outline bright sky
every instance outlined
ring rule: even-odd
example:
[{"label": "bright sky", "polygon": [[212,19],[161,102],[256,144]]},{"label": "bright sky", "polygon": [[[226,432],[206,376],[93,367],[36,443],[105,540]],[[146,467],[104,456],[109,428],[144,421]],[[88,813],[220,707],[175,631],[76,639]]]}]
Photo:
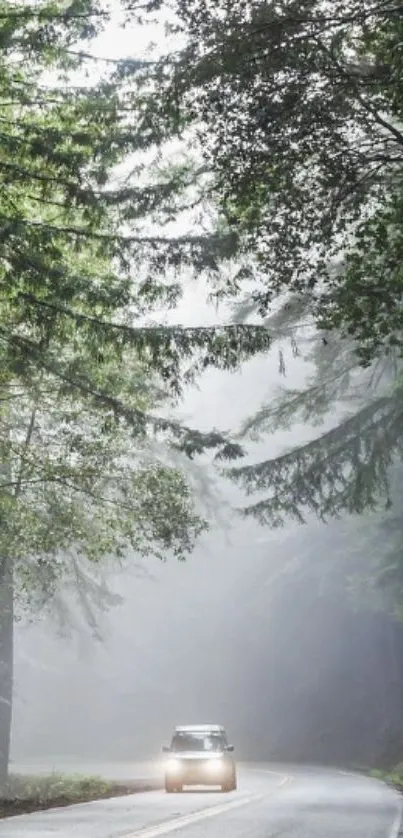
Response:
[{"label": "bright sky", "polygon": [[153,16],[157,22],[141,26],[133,24],[123,26],[124,16],[117,0],[113,0],[108,4],[112,11],[112,20],[102,35],[92,42],[90,48],[85,51],[97,56],[111,59],[134,58],[143,59],[150,58],[150,45],[152,45],[152,58],[156,57],[167,51],[173,42],[172,37],[168,37],[165,31],[165,24],[173,18],[164,11]]}]

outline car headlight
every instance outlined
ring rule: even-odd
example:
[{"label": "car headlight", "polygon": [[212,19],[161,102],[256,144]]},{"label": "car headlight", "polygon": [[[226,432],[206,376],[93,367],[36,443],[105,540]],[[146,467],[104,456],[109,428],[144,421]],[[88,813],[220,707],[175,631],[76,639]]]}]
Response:
[{"label": "car headlight", "polygon": [[181,762],[177,759],[173,758],[168,761],[167,766],[167,770],[174,773],[178,772],[181,768]]},{"label": "car headlight", "polygon": [[223,764],[222,755],[219,754],[212,758],[208,762],[208,771],[213,774],[219,774],[223,768]]}]

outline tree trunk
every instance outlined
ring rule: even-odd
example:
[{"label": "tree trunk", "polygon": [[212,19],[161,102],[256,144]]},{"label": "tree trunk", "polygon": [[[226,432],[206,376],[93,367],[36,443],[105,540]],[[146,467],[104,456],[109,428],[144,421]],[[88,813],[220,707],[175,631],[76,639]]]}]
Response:
[{"label": "tree trunk", "polygon": [[7,779],[10,749],[13,685],[13,626],[14,620],[13,583],[13,571],[12,562],[8,559],[0,559],[0,789]]}]

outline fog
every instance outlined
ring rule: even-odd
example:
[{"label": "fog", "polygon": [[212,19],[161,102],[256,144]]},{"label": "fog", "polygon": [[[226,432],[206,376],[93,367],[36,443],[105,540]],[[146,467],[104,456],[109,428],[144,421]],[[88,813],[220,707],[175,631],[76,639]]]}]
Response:
[{"label": "fog", "polygon": [[[242,520],[230,507],[240,499],[234,487],[221,479],[214,490],[220,494],[222,517],[201,540],[187,563],[144,561],[145,574],[141,573],[134,556],[121,570],[107,573],[109,589],[120,595],[123,601],[97,616],[100,638],[95,640],[83,621],[62,637],[53,618],[39,615],[35,623],[17,625],[13,759],[78,757],[99,760],[147,759],[156,757],[175,723],[210,721],[225,724],[241,758],[329,761],[343,763],[368,762],[384,748],[385,713],[395,738],[402,722],[399,651],[400,629],[378,615],[353,613],[338,582],[338,558],[354,536],[354,523],[336,522],[326,526],[313,521],[305,527],[289,526],[274,532]],[[276,352],[270,358],[255,359],[239,374],[209,373],[198,390],[190,392],[180,410],[197,427],[234,427],[266,398],[278,380]],[[308,435],[308,429],[276,434],[253,448],[253,457],[270,456]],[[288,384],[302,383],[304,366],[290,359]],[[323,586],[318,591],[317,564],[323,564]],[[188,317],[193,320],[196,308],[188,302]]]},{"label": "fog", "polygon": [[[257,533],[252,526],[234,527],[236,535],[230,542],[220,533],[211,533],[186,564],[149,565],[153,578],[138,578],[128,571],[110,581],[125,600],[101,619],[104,641],[94,641],[82,631],[66,639],[55,637],[51,622],[18,628],[13,758],[20,761],[41,756],[139,760],[157,756],[161,745],[168,741],[172,724],[204,720],[225,723],[242,759],[302,759],[338,762],[368,760],[387,713],[398,731],[401,720],[401,702],[389,674],[399,677],[397,638],[378,617],[349,614],[335,595],[318,597],[309,584],[290,582],[279,594],[276,584],[282,569],[297,553],[309,562],[309,553],[326,552],[323,529],[314,525],[303,533],[292,531],[279,535]],[[332,526],[329,540],[338,528]]]},{"label": "fog", "polygon": [[[302,529],[292,525],[273,532],[241,519],[233,510],[240,495],[227,481],[216,479],[214,504],[219,515],[186,563],[144,561],[144,574],[133,555],[121,570],[106,570],[107,584],[122,600],[97,616],[97,639],[82,619],[61,634],[54,616],[40,613],[32,622],[19,622],[16,629],[16,658],[12,756],[14,760],[45,758],[55,762],[67,758],[140,760],[158,756],[161,745],[168,742],[173,724],[210,721],[225,724],[241,758],[325,761],[353,764],[381,759],[385,743],[385,717],[389,725],[388,738],[398,737],[403,721],[401,678],[402,643],[400,626],[377,614],[353,611],[339,582],[337,559],[354,539],[355,523],[335,522],[325,527],[314,520]],[[269,356],[251,361],[238,374],[207,373],[197,388],[187,393],[179,414],[195,427],[231,429],[256,410],[279,382],[278,359],[275,349]],[[182,323],[215,322],[218,314],[205,306],[205,288],[192,284],[176,317]],[[312,430],[296,426],[292,432],[278,433],[249,448],[252,460],[271,456],[311,436]],[[308,369],[285,348],[288,386],[301,386]],[[323,585],[319,591],[317,567],[323,563]]]},{"label": "fog", "polygon": [[[101,755],[146,757],[156,753],[169,736],[173,723],[202,719],[223,720],[239,741],[246,694],[253,703],[254,675],[249,670],[245,687],[240,676],[249,664],[251,652],[255,656],[264,633],[265,611],[264,596],[254,617],[256,594],[253,582],[263,569],[265,578],[277,571],[285,533],[270,534],[253,523],[245,523],[228,505],[239,499],[234,487],[221,479],[214,490],[220,496],[219,522],[203,537],[187,563],[142,562],[148,574],[140,574],[134,557],[121,572],[109,574],[108,584],[124,601],[98,617],[102,640],[94,641],[84,624],[64,638],[57,635],[55,621],[45,616],[30,624],[17,626],[16,655],[16,695],[14,717],[13,755],[16,759],[48,753],[59,754]],[[248,395],[248,410],[260,405],[262,372],[267,373],[268,361],[260,359],[241,375],[210,374],[199,391],[191,392],[180,409],[197,427],[232,427],[245,417],[245,391]],[[276,358],[272,358],[273,373],[276,377]],[[270,443],[267,454],[277,450]],[[256,680],[260,680],[257,661]]]}]

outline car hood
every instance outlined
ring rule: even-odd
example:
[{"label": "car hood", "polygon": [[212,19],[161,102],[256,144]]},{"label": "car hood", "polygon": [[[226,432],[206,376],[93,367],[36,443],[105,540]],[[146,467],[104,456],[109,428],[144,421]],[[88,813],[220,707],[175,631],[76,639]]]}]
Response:
[{"label": "car hood", "polygon": [[188,760],[201,760],[216,759],[222,757],[223,755],[222,753],[201,751],[190,751],[186,752],[177,752],[179,753],[171,752],[171,759]]}]

